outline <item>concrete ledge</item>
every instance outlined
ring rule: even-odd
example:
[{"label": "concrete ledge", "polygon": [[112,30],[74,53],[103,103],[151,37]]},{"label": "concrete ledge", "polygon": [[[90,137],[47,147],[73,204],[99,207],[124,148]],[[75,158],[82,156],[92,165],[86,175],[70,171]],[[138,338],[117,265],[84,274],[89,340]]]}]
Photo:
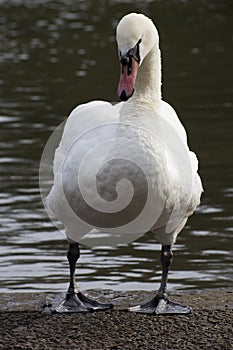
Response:
[{"label": "concrete ledge", "polygon": [[[169,294],[170,299],[177,302],[191,306],[195,310],[200,310],[204,309],[213,310],[225,309],[226,308],[233,309],[233,290],[229,289],[213,289],[209,290],[198,290],[177,292]],[[2,293],[0,296],[0,312],[5,311],[11,311],[15,312],[20,311],[41,311],[45,308],[51,308],[52,311],[63,299],[66,293]],[[101,302],[112,302],[114,305],[114,309],[119,310],[124,310],[133,305],[149,300],[154,296],[154,292],[150,291],[125,291],[99,290],[89,290],[84,292],[85,294],[94,298]]]}]

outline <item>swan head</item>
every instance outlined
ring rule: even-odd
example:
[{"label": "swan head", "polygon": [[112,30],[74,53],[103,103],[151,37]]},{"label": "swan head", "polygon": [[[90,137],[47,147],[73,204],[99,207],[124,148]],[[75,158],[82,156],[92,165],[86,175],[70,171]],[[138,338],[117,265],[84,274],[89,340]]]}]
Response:
[{"label": "swan head", "polygon": [[130,13],[122,18],[117,27],[116,36],[121,67],[120,78],[118,89],[118,95],[121,101],[127,101],[133,94],[138,70],[144,59],[151,50],[159,41],[158,33],[151,19],[142,14]]}]

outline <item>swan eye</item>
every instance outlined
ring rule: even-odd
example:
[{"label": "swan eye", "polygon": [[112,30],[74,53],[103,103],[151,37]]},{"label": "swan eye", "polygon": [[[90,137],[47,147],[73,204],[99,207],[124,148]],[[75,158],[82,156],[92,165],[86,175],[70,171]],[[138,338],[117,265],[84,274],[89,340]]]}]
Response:
[{"label": "swan eye", "polygon": [[132,57],[133,57],[139,64],[141,59],[140,56],[140,46],[139,46],[142,41],[142,39],[140,38],[136,45],[131,49],[128,51],[128,55]]},{"label": "swan eye", "polygon": [[135,46],[131,49],[124,55],[122,55],[121,51],[119,51],[119,55],[122,67],[122,73],[124,73],[124,69],[127,65],[127,74],[130,75],[132,71],[132,58],[134,58],[138,63],[139,64],[141,59],[140,56],[140,50],[139,46],[142,40],[143,39],[139,39],[139,40]]}]

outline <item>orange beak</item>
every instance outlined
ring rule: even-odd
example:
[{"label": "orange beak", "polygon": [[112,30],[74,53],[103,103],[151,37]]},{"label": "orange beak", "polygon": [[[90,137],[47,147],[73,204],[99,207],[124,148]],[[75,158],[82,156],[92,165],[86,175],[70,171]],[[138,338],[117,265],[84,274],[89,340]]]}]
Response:
[{"label": "orange beak", "polygon": [[138,69],[139,65],[137,61],[134,57],[128,57],[128,59],[124,61],[125,60],[121,60],[121,67],[120,78],[117,92],[119,97],[121,101],[126,101],[133,95],[137,74]]}]

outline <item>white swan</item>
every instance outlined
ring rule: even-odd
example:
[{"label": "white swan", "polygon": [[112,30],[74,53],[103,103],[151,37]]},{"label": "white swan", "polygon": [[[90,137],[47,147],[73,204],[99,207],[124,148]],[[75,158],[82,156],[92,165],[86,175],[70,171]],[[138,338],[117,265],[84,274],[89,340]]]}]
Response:
[{"label": "white swan", "polygon": [[[153,299],[145,304],[131,308],[130,311],[153,313],[189,313],[191,308],[169,302],[166,291],[168,271],[172,261],[172,247],[178,234],[200,201],[202,186],[198,172],[198,162],[194,153],[189,150],[186,133],[173,108],[161,99],[161,63],[158,33],[152,21],[144,15],[132,13],[123,17],[117,27],[117,41],[121,66],[121,71],[118,89],[118,95],[123,102],[113,106],[109,102],[95,101],[77,107],[68,118],[59,147],[56,151],[54,162],[54,185],[46,201],[46,206],[64,224],[69,242],[68,255],[70,266],[70,284],[65,301],[59,306],[57,311],[87,311],[91,309],[102,309],[111,308],[112,304],[101,304],[88,298],[79,292],[75,283],[75,265],[79,256],[79,242],[87,232],[97,232],[100,227],[106,232],[111,231],[110,236],[119,233],[119,238],[131,240],[130,232],[138,236],[151,228],[161,244],[162,281],[158,292]],[[121,210],[122,202],[127,204],[130,190],[127,183],[121,183],[117,196],[115,186],[123,177],[133,182],[134,192],[131,204],[126,210]],[[90,183],[98,168],[101,168],[96,177],[95,188]],[[88,158],[94,148],[96,157]],[[77,168],[80,172],[79,183],[76,178]],[[106,214],[106,200],[111,210]],[[86,164],[81,163],[86,156]],[[91,201],[91,206],[87,205],[86,201]]]}]

